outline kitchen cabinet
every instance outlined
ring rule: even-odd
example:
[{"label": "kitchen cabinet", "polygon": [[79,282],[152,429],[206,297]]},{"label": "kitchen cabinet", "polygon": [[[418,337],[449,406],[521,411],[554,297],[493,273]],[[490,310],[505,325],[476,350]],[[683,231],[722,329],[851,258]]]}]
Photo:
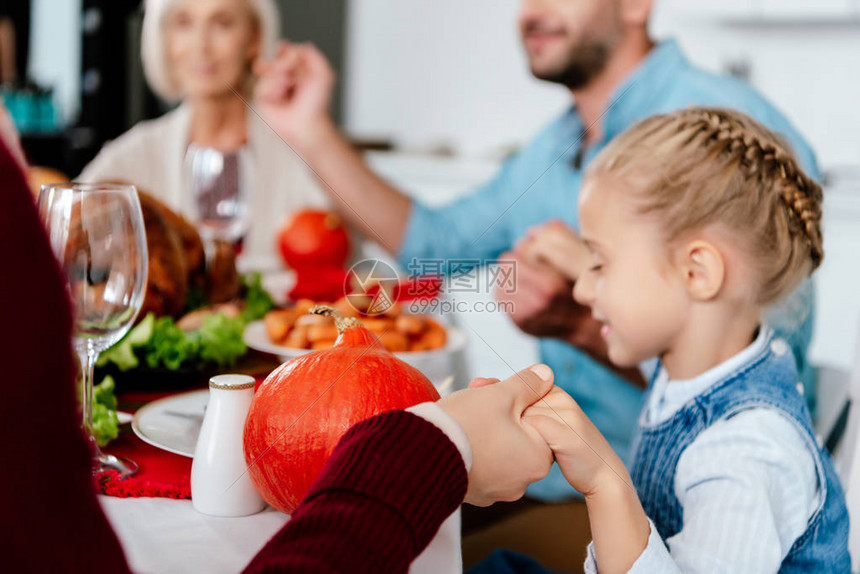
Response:
[{"label": "kitchen cabinet", "polygon": [[657,1],[656,8],[661,14],[685,19],[746,24],[760,23],[765,24],[773,24],[786,23],[790,24],[819,23],[838,23],[860,19],[860,0],[671,0]]},{"label": "kitchen cabinet", "polygon": [[655,7],[662,15],[700,20],[741,20],[752,19],[756,13],[757,3],[753,0],[658,0]]},{"label": "kitchen cabinet", "polygon": [[766,21],[808,21],[812,22],[819,21],[837,21],[841,19],[855,17],[858,4],[858,0],[755,0],[756,5],[760,3],[759,16]]}]

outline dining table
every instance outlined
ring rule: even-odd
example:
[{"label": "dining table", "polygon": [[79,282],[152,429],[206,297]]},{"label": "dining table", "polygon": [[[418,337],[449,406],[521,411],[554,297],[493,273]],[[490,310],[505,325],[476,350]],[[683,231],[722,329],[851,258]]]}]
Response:
[{"label": "dining table", "polygon": [[[188,478],[192,459],[148,444],[135,434],[131,424],[122,424],[118,438],[104,450],[128,455],[140,465],[139,474],[124,483],[114,482],[107,488],[100,488],[99,501],[123,548],[132,571],[139,573],[179,573],[192,571],[216,574],[240,572],[271,537],[289,520],[289,516],[268,506],[261,512],[243,517],[225,517],[209,516],[196,511],[189,497],[190,489]],[[157,372],[152,374],[152,388],[147,388],[142,376],[118,378],[116,391],[119,411],[132,414],[155,401],[206,390],[208,372],[186,377],[164,376],[159,381]],[[254,376],[260,382],[281,362],[272,355],[251,351],[228,371]],[[177,490],[145,488],[153,483],[158,485],[173,484]]]},{"label": "dining table", "polygon": [[[290,520],[289,516],[269,506],[257,513],[239,517],[210,516],[197,511],[192,504],[189,477],[192,458],[149,444],[134,432],[131,424],[122,424],[118,437],[105,448],[106,452],[126,456],[140,464],[139,474],[123,481],[104,479],[97,481],[98,499],[124,551],[131,570],[141,574],[166,574],[196,572],[211,574],[229,574],[241,572],[254,556],[279,529]],[[416,559],[410,571],[416,574],[457,571],[460,567],[459,551],[452,553],[451,548],[459,549],[460,515],[459,510],[446,520],[430,546]],[[180,388],[142,388],[138,378],[132,388],[123,388],[121,380],[117,382],[118,410],[132,415],[157,401],[206,391],[208,378],[199,376]],[[251,350],[230,372],[251,375],[260,383],[280,362],[275,356]]]},{"label": "dining table", "polygon": [[276,532],[289,520],[288,516],[270,507],[257,514],[241,517],[217,517],[204,515],[194,509],[191,501],[149,497],[127,498],[99,495],[100,503],[120,541],[132,571],[138,573],[171,573],[204,572],[212,574],[241,572],[251,559]]}]

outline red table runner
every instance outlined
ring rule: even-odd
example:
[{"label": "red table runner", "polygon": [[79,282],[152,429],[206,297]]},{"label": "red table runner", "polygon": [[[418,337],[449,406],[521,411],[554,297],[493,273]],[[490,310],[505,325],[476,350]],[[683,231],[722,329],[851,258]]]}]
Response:
[{"label": "red table runner", "polygon": [[115,471],[103,473],[97,478],[98,491],[102,494],[120,497],[162,497],[178,499],[191,499],[190,476],[192,459],[165,451],[145,443],[134,434],[128,424],[121,429],[120,436],[109,444],[104,450],[108,453],[126,457],[136,462],[140,468],[137,474],[125,480],[119,480]]},{"label": "red table runner", "polygon": [[[97,491],[102,494],[119,497],[162,497],[178,499],[191,499],[190,478],[192,459],[163,450],[145,443],[133,433],[130,425],[123,425],[117,438],[103,449],[107,453],[126,457],[138,463],[139,469],[137,474],[124,480],[119,480],[116,472],[112,471],[104,473],[95,478]],[[177,393],[175,392],[147,392],[123,393],[120,397],[120,408],[127,410],[136,410],[147,403]],[[257,379],[258,386],[262,379]],[[191,388],[179,392],[187,392]]]}]

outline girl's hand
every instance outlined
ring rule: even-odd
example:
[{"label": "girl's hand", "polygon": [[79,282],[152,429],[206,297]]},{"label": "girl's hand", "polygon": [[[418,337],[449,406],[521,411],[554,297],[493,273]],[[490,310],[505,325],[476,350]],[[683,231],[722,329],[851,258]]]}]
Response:
[{"label": "girl's hand", "polygon": [[590,257],[588,249],[584,243],[573,230],[560,220],[552,220],[546,223],[532,227],[524,238],[520,240],[516,246],[515,251],[522,254],[527,260],[537,263],[544,263],[554,268],[570,280],[575,281],[585,269],[588,264]]},{"label": "girl's hand", "polygon": [[621,461],[598,430],[574,400],[559,387],[554,387],[550,392],[526,411],[523,417],[524,422],[533,427],[551,448],[563,474],[570,484],[587,498],[608,484],[623,485],[633,489],[632,482],[626,469]]},{"label": "girl's hand", "polygon": [[513,501],[522,497],[528,485],[546,476],[553,462],[552,453],[538,433],[529,425],[523,422],[523,412],[552,389],[553,373],[547,365],[535,365],[499,382],[495,379],[476,379],[468,388],[439,399],[438,405],[457,421],[467,436],[471,447],[473,460],[465,502],[479,506],[487,506],[499,501]]},{"label": "girl's hand", "polygon": [[647,546],[650,533],[650,526],[627,470],[601,434],[573,399],[558,387],[554,387],[543,399],[525,412],[524,421],[536,430],[553,450],[555,458],[568,482],[585,496],[599,572],[628,572]]}]

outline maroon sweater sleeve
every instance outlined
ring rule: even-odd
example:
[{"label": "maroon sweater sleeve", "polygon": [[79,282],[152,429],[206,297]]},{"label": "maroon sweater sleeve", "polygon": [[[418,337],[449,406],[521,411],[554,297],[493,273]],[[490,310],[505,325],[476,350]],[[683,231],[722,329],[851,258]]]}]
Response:
[{"label": "maroon sweater sleeve", "polygon": [[76,361],[70,348],[71,318],[59,268],[54,260],[24,176],[0,140],[0,326],[0,364],[3,370],[0,385],[0,516],[8,523],[0,539],[0,570],[11,572],[61,572],[116,573],[129,572],[119,543],[100,508],[90,480],[88,447],[79,429],[75,392]]},{"label": "maroon sweater sleeve", "polygon": [[422,418],[404,411],[392,411],[374,417],[356,425],[343,437],[317,480],[288,523],[272,538],[247,567],[246,574],[283,572],[298,573],[391,573],[406,572],[410,564],[430,542],[444,520],[462,503],[467,487],[467,474],[463,460],[457,448],[439,428]]}]

